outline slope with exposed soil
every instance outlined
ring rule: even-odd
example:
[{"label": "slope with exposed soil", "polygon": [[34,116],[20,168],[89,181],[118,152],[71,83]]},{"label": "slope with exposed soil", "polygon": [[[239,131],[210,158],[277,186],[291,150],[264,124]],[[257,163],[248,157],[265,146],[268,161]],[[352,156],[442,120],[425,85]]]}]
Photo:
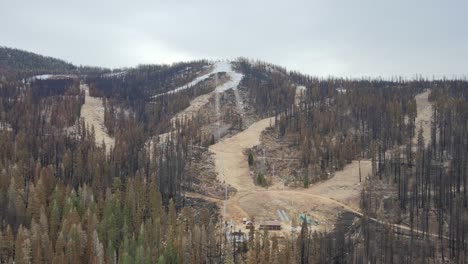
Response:
[{"label": "slope with exposed soil", "polygon": [[[237,190],[236,194],[229,198],[226,202],[226,212],[224,216],[225,220],[231,220],[240,227],[242,218],[266,220],[278,219],[276,211],[284,210],[289,214],[289,218],[294,218],[299,213],[305,212],[310,214],[321,226],[314,226],[313,229],[324,230],[331,230],[341,209],[362,216],[359,207],[361,184],[371,172],[372,165],[369,160],[354,161],[346,166],[343,170],[339,171],[331,178],[313,185],[307,189],[294,189],[276,184],[270,189],[265,189],[255,185],[249,171],[244,150],[258,144],[262,131],[268,127],[272,121],[271,117],[255,123],[245,130],[210,147],[210,150],[214,153],[216,169],[220,181],[233,187]],[[426,141],[429,137],[432,108],[428,100],[428,91],[416,96],[418,115],[416,120],[417,124],[421,124]],[[290,231],[292,227],[291,222],[283,223],[284,231]],[[393,225],[401,229],[409,230],[409,226]],[[369,219],[380,223],[384,223],[376,219]]]},{"label": "slope with exposed soil", "polygon": [[[430,141],[431,129],[432,106],[428,99],[430,91],[428,90],[424,92],[415,96],[417,110],[417,114],[415,122],[417,132],[421,128],[422,128],[424,140],[426,144]],[[413,139],[415,144],[417,141],[417,136]]]},{"label": "slope with exposed soil", "polygon": [[[193,99],[188,107],[175,115],[171,120],[173,123],[176,119],[189,118],[189,119],[201,109],[208,104],[213,97],[215,102],[215,113],[218,120],[218,127],[221,114],[221,109],[219,101],[220,99],[220,95],[231,89],[235,91],[236,99],[240,98],[237,91],[238,86],[244,75],[233,70],[231,63],[227,61],[220,61],[213,64],[211,70],[207,73],[196,78],[187,84],[165,93],[153,96],[153,98],[166,94],[176,93],[183,90],[188,89],[212,77],[214,77],[215,82],[213,91],[209,93],[201,95]],[[159,141],[164,141],[172,132],[172,131],[159,135]],[[238,109],[242,109],[242,102],[237,99],[237,105]],[[225,78],[218,78],[218,73],[226,73]]]},{"label": "slope with exposed soil", "polygon": [[79,87],[85,91],[85,102],[82,106],[80,115],[84,120],[87,126],[91,127],[94,126],[95,133],[95,137],[97,144],[101,144],[103,141],[106,146],[107,151],[114,147],[115,140],[107,134],[106,129],[104,125],[104,108],[102,102],[100,98],[89,96],[89,89],[87,85],[83,84]]},{"label": "slope with exposed soil", "polygon": [[[270,126],[273,122],[273,118],[267,118],[255,123],[245,130],[210,147],[215,157],[215,163],[219,181],[229,184],[237,190],[236,194],[227,201],[227,205],[225,219],[230,219],[239,224],[241,219],[245,217],[264,220],[277,218],[276,213],[277,209],[284,209],[293,217],[302,212],[312,213],[314,217],[324,224],[320,227],[327,230],[333,227],[334,220],[338,214],[340,208],[357,212],[359,207],[359,196],[361,188],[359,181],[359,169],[358,162],[354,162],[338,173],[331,179],[312,186],[308,189],[295,189],[276,185],[272,188],[267,189],[254,185],[253,180],[250,174],[244,150],[260,143],[260,136],[263,130]],[[361,174],[365,176],[370,172],[370,161],[361,161]],[[290,229],[290,223],[283,223],[286,230]]]}]

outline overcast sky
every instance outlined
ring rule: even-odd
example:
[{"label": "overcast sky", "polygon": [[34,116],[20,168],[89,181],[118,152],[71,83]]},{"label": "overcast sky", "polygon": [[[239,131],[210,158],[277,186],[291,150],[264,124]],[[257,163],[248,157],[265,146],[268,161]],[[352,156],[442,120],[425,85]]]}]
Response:
[{"label": "overcast sky", "polygon": [[133,66],[142,63],[166,63],[203,58],[212,59],[232,59],[240,56],[267,61],[310,74],[320,76],[334,75],[347,77],[376,76],[388,77],[398,75],[411,77],[418,73],[427,76],[468,76],[468,1],[431,1],[392,0],[386,1],[373,0],[357,1],[296,1],[210,0],[185,0],[109,1],[87,0],[74,1],[54,0],[0,0],[0,45],[19,48],[63,59],[78,64],[112,67]]}]

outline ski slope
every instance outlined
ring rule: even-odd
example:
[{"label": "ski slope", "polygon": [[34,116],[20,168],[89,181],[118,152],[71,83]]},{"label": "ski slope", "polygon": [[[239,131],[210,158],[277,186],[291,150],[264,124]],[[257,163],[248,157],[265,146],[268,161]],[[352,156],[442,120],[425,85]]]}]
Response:
[{"label": "ski slope", "polygon": [[215,90],[218,94],[226,91],[232,88],[236,89],[243,77],[243,74],[238,73],[233,70],[230,62],[226,61],[220,61],[213,64],[213,69],[208,73],[203,75],[196,78],[190,82],[184,85],[170,91],[152,96],[152,98],[156,98],[164,95],[176,93],[194,86],[199,83],[207,79],[212,75],[218,73],[225,72],[229,77],[229,81],[228,81],[221,85],[217,86]]},{"label": "ski slope", "polygon": [[38,75],[31,77],[27,78],[24,80],[22,81],[31,82],[37,80],[41,80],[60,79],[72,79],[77,78],[79,77],[75,75],[59,74],[44,74],[42,75]]},{"label": "ski slope", "polygon": [[107,73],[102,75],[102,77],[107,78],[115,78],[124,76],[127,72],[128,71],[121,71],[119,72]]}]

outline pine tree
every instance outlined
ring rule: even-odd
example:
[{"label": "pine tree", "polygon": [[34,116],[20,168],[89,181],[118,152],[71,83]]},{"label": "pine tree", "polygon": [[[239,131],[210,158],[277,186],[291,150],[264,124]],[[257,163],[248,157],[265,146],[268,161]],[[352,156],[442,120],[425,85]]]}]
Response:
[{"label": "pine tree", "polygon": [[6,263],[10,261],[9,260],[13,258],[14,248],[14,239],[12,231],[10,226],[8,225],[7,225],[4,232],[3,233],[0,229],[0,262]]},{"label": "pine tree", "polygon": [[305,263],[303,264],[309,263],[309,236],[308,227],[306,219],[304,219],[303,223],[302,221],[301,231],[300,235],[298,239],[299,243],[298,245],[299,251],[299,263]]},{"label": "pine tree", "polygon": [[21,225],[19,227],[17,236],[15,244],[15,263],[22,264],[27,264],[31,263],[32,256],[32,252],[30,236],[29,230],[28,230]]},{"label": "pine tree", "polygon": [[250,167],[253,166],[254,162],[254,158],[252,152],[249,152],[248,157],[248,163]]}]

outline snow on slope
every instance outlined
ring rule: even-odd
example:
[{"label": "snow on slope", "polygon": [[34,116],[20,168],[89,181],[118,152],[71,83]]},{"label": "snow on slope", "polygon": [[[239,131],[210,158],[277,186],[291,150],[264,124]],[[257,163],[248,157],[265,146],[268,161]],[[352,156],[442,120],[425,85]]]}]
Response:
[{"label": "snow on slope", "polygon": [[55,75],[47,74],[43,74],[45,75],[38,75],[31,78],[31,79],[36,80],[46,80],[51,78]]},{"label": "snow on slope", "polygon": [[35,80],[41,80],[58,79],[70,79],[77,78],[77,76],[76,75],[58,74],[44,74],[42,75],[37,75],[26,79],[27,82],[31,82]]},{"label": "snow on slope", "polygon": [[127,72],[125,71],[121,71],[119,72],[107,73],[102,75],[102,77],[107,78],[120,77],[124,76]]},{"label": "snow on slope", "polygon": [[208,73],[198,77],[194,79],[194,80],[187,84],[170,91],[152,96],[152,98],[156,98],[163,95],[172,94],[189,88],[207,79],[213,74],[224,72],[228,75],[230,80],[225,83],[221,85],[216,87],[215,91],[218,93],[224,92],[232,88],[236,89],[243,77],[243,74],[238,73],[233,70],[230,62],[224,61],[218,61],[213,66],[213,70]]}]

